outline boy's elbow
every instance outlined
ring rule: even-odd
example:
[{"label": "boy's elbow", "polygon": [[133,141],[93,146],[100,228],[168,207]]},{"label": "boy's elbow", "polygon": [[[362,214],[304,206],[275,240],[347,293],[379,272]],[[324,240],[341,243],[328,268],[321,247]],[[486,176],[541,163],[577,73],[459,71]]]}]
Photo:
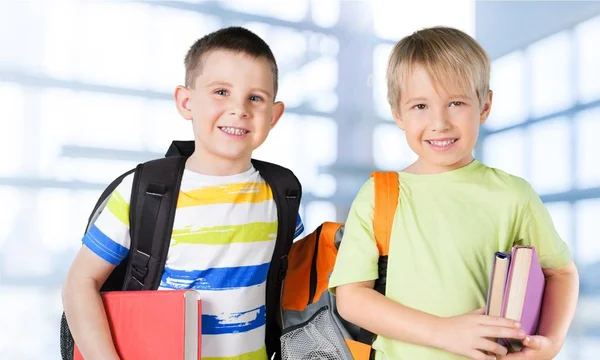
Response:
[{"label": "boy's elbow", "polygon": [[339,315],[346,320],[350,322],[352,305],[351,302],[352,297],[347,293],[352,291],[350,287],[349,289],[349,285],[344,285],[336,288],[336,305]]}]

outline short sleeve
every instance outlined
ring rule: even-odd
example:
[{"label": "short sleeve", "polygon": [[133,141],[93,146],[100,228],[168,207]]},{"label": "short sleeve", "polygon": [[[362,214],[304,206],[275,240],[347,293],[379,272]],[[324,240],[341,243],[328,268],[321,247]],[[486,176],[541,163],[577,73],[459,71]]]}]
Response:
[{"label": "short sleeve", "polygon": [[82,241],[84,245],[101,258],[113,265],[117,265],[127,256],[130,245],[129,222],[129,202],[133,178],[133,173],[124,178],[121,183],[110,196],[106,205],[96,220],[89,228]]},{"label": "short sleeve", "polygon": [[557,269],[565,268],[571,261],[571,256],[570,251],[567,245],[561,238],[556,230],[550,215],[537,193],[527,183],[526,194],[528,200],[523,209],[522,219],[516,241],[526,245],[531,245],[535,247],[542,268]]},{"label": "short sleeve", "polygon": [[334,294],[336,287],[347,284],[374,280],[378,278],[378,269],[379,251],[374,237],[373,224],[374,184],[373,178],[367,181],[359,191],[352,205],[345,225],[344,234],[340,246],[333,272],[330,278],[329,288]]}]

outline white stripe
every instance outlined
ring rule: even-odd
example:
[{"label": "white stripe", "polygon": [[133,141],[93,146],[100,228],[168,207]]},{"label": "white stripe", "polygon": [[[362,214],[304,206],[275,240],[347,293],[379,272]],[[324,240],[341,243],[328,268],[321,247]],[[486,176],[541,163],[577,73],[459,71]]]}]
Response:
[{"label": "white stripe", "polygon": [[[202,313],[208,315],[220,315],[226,308],[228,313],[236,313],[245,312],[265,305],[266,293],[266,282],[260,285],[231,290],[213,291],[203,291],[197,290],[200,294],[200,298],[202,302]],[[160,287],[159,290],[172,290]]]},{"label": "white stripe", "polygon": [[97,219],[95,223],[96,227],[103,233],[115,242],[129,249],[130,247],[130,240],[129,227],[127,226],[110,212],[109,209],[105,208]]},{"label": "white stripe", "polygon": [[266,201],[260,203],[220,204],[204,205],[185,207],[177,209],[174,224],[174,229],[183,229],[187,227],[202,224],[202,227],[242,224],[254,222],[272,222],[277,220],[277,213],[275,201]]},{"label": "white stripe", "polygon": [[260,175],[259,172],[252,168],[253,169],[241,174],[226,176],[214,176],[201,174],[186,170],[183,175],[180,190],[186,192],[200,188],[228,184],[252,182],[263,183],[265,182]]},{"label": "white stripe", "polygon": [[275,245],[275,240],[266,242],[238,243],[219,245],[193,244],[182,243],[170,247],[167,260],[167,267],[177,270],[203,270],[211,268],[217,268],[261,265],[270,261],[272,257]]},{"label": "white stripe", "polygon": [[130,202],[132,187],[133,183],[134,173],[127,175],[117,187],[116,190],[123,197],[125,201],[129,204]]},{"label": "white stripe", "polygon": [[243,333],[226,334],[218,335],[202,335],[202,357],[230,357],[256,351],[263,347],[265,343],[265,326]]}]

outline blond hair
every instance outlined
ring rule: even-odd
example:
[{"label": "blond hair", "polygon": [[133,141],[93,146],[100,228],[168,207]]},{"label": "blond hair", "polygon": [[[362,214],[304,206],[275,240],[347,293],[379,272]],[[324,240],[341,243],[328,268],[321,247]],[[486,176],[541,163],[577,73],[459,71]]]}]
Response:
[{"label": "blond hair", "polygon": [[422,66],[435,84],[440,86],[447,91],[456,89],[466,93],[475,90],[481,107],[483,106],[489,90],[490,61],[488,56],[481,46],[469,35],[457,29],[445,27],[433,27],[417,31],[398,42],[390,55],[387,71],[388,99],[393,111],[399,111],[398,103],[405,80],[415,65]]}]

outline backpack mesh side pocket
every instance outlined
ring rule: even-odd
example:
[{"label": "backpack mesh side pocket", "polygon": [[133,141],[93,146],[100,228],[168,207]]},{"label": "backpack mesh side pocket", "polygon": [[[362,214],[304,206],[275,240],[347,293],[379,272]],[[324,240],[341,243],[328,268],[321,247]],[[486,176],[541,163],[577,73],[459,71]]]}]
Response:
[{"label": "backpack mesh side pocket", "polygon": [[322,308],[306,322],[293,327],[282,335],[281,340],[282,352],[281,350],[282,360],[343,360],[347,359],[344,349],[344,341],[337,330],[329,312],[329,307]]}]

